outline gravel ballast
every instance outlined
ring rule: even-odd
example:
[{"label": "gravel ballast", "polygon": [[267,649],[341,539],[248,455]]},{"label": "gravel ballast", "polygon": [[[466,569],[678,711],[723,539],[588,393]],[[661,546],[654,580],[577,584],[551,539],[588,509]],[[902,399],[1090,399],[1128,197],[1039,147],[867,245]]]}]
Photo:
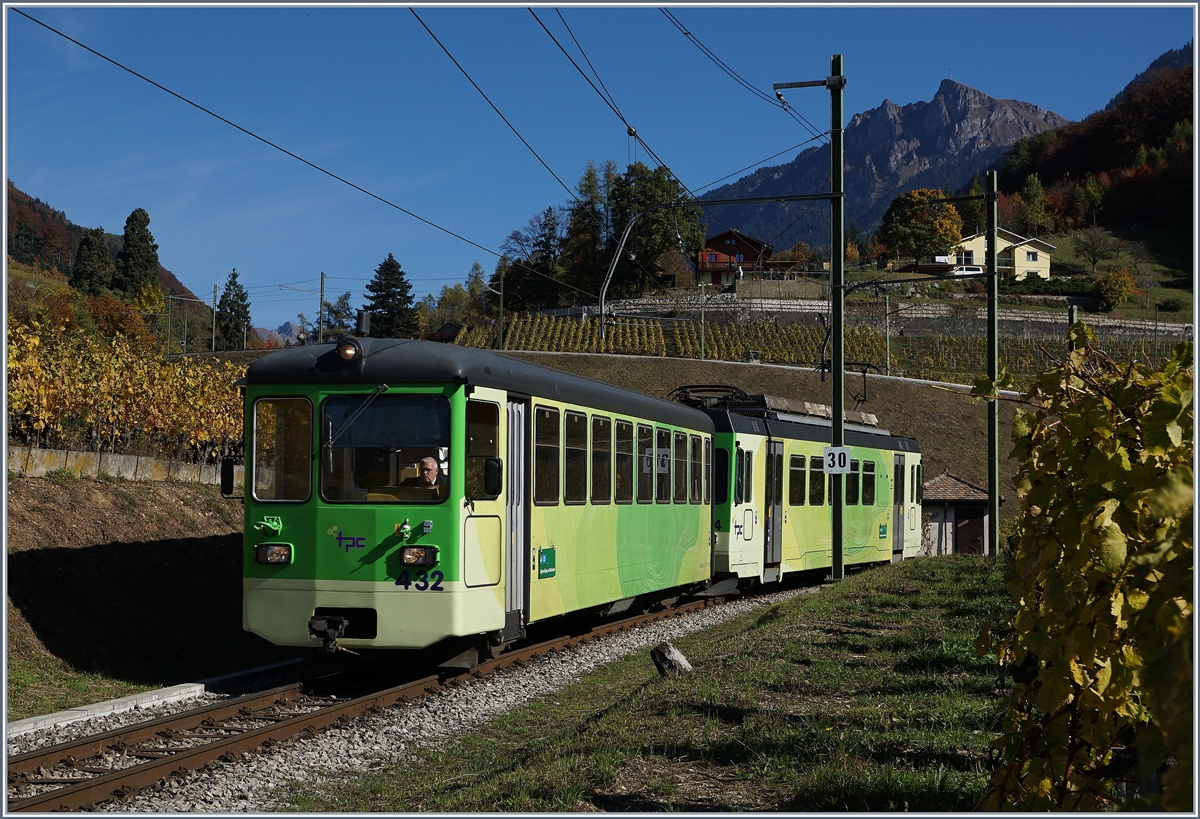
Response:
[{"label": "gravel ballast", "polygon": [[[281,799],[289,782],[304,781],[315,787],[332,773],[376,769],[414,743],[435,742],[479,726],[492,718],[569,685],[586,673],[632,653],[645,652],[662,642],[673,640],[814,589],[809,588],[744,599],[623,632],[541,659],[525,668],[509,668],[482,679],[466,678],[459,684],[415,703],[393,706],[379,713],[363,715],[348,725],[331,728],[309,738],[297,738],[254,753],[243,754],[239,762],[219,764],[145,788],[130,802],[97,806],[96,810],[174,812],[270,812],[288,807]],[[219,701],[219,695],[206,695],[188,700],[99,717],[10,738],[7,744],[11,755]]]}]

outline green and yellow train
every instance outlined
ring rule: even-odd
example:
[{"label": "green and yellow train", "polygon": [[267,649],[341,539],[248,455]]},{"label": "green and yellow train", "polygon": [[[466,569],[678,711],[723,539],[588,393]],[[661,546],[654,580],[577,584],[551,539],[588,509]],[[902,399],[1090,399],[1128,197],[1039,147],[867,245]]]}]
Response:
[{"label": "green and yellow train", "polygon": [[[275,644],[336,650],[441,648],[449,662],[471,664],[480,653],[496,653],[541,621],[584,610],[613,613],[687,594],[715,593],[741,584],[774,582],[793,572],[828,569],[832,562],[830,482],[822,469],[830,422],[774,409],[736,391],[684,390],[676,402],[655,398],[496,353],[437,342],[363,338],[293,348],[264,356],[249,367],[244,382],[247,411],[243,627]],[[898,560],[919,553],[920,452],[915,441],[870,428],[846,427],[852,470],[845,483],[844,550],[846,566]]]}]

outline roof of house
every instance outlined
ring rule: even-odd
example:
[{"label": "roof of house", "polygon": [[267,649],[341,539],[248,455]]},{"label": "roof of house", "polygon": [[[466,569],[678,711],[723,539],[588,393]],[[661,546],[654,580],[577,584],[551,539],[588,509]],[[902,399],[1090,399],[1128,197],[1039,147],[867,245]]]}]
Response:
[{"label": "roof of house", "polygon": [[[1000,238],[1007,243],[1006,248],[1018,246],[1025,244],[1037,245],[1047,252],[1058,249],[1055,246],[1043,240],[1036,238],[1028,238],[1002,228],[998,228],[997,232]],[[982,231],[971,235],[963,237],[961,241],[965,242],[973,239],[983,237],[986,241],[986,231]]]},{"label": "roof of house", "polygon": [[945,469],[941,474],[923,483],[923,502],[986,502],[989,497],[986,490],[951,474]]},{"label": "roof of house", "polygon": [[737,227],[729,230],[710,236],[705,240],[708,247],[714,247],[715,240],[728,236],[733,236],[735,235],[750,244],[757,245],[772,251],[774,246],[768,242],[741,232]]}]

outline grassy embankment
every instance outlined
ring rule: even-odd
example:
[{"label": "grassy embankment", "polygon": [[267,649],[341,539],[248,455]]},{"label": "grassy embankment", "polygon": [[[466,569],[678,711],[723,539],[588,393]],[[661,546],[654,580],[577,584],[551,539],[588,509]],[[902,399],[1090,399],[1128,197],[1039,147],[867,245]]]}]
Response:
[{"label": "grassy embankment", "polygon": [[161,687],[194,681],[273,662],[297,655],[241,630],[241,503],[221,498],[215,487],[171,482],[78,479],[60,471],[45,478],[8,477],[7,544],[6,722],[41,715]]},{"label": "grassy embankment", "polygon": [[1003,597],[999,560],[959,556],[912,560],[855,575],[814,595],[804,595],[676,642],[695,670],[678,678],[660,678],[645,651],[594,672],[568,688],[498,718],[477,731],[428,747],[411,747],[376,771],[343,775],[294,787],[289,793],[293,808],[303,811],[712,811],[962,811],[971,809],[986,785],[988,749],[1001,713],[995,661],[976,656],[973,644],[982,622]]}]

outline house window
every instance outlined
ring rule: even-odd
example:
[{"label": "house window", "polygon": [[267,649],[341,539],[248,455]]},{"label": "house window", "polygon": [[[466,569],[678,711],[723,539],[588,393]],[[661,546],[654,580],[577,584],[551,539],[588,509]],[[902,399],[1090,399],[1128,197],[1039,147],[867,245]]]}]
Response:
[{"label": "house window", "polygon": [[961,266],[964,265],[974,265],[974,250],[965,250],[957,254],[957,264]]},{"label": "house window", "polygon": [[1026,262],[1038,262],[1038,251],[1026,251]]},{"label": "house window", "polygon": [[716,263],[717,259],[717,253],[709,253],[707,259],[708,263]]},{"label": "house window", "polygon": [[743,253],[739,253],[735,256],[737,263],[741,263],[745,261]]}]

